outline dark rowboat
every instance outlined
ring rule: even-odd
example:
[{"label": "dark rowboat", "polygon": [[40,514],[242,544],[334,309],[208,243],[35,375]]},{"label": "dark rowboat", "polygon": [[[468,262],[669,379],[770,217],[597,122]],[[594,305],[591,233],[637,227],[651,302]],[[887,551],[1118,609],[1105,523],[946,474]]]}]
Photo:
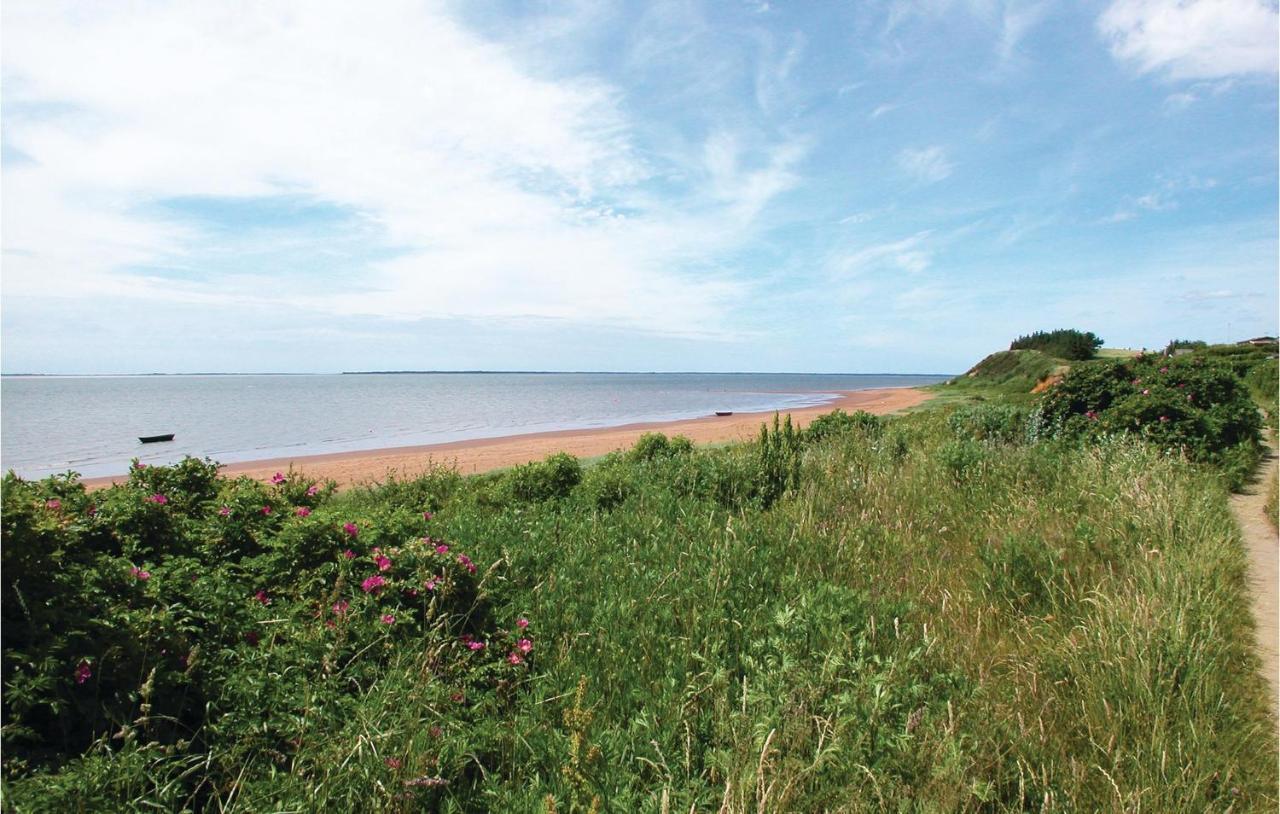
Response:
[{"label": "dark rowboat", "polygon": [[716,411],[715,414],[717,416],[721,416],[721,417],[733,415],[732,411]]},{"label": "dark rowboat", "polygon": [[173,433],[159,435],[139,437],[139,441],[144,444],[151,443],[173,441],[175,433]]}]

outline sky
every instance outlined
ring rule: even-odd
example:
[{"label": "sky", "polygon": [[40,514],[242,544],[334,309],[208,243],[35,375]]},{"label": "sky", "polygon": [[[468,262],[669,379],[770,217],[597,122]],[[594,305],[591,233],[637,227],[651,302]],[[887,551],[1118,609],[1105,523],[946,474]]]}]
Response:
[{"label": "sky", "polygon": [[1277,4],[1272,0],[937,0],[869,2],[325,2],[78,2],[6,0],[0,13],[0,370],[6,373],[265,372],[419,369],[956,373],[1026,332],[1071,327],[1095,332],[1111,347],[1161,347],[1172,338],[1230,341],[1277,332]]}]

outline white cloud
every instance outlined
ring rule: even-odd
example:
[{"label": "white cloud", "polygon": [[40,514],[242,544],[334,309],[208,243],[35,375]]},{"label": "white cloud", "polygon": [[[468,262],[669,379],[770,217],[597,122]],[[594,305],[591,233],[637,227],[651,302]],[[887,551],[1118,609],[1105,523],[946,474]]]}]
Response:
[{"label": "white cloud", "polygon": [[1243,74],[1273,74],[1277,73],[1278,45],[1277,7],[1271,0],[1115,0],[1098,19],[1098,30],[1109,41],[1112,53],[1118,59],[1132,63],[1142,72],[1163,72],[1175,79],[1215,78]]},{"label": "white cloud", "polygon": [[827,260],[828,272],[837,279],[845,279],[856,276],[866,271],[884,269],[918,274],[928,268],[932,261],[932,253],[922,247],[932,232],[924,231],[900,240],[876,244],[849,251],[839,251]]},{"label": "white cloud", "polygon": [[[81,297],[106,294],[222,304],[278,302],[327,314],[356,313],[401,319],[441,316],[554,318],[685,335],[730,332],[729,315],[751,292],[748,284],[688,261],[740,247],[760,210],[797,180],[793,168],[805,152],[802,142],[758,140],[712,167],[692,163],[678,170],[710,174],[713,188],[658,201],[643,194],[648,180],[684,158],[640,153],[617,90],[591,77],[552,78],[528,76],[513,54],[464,30],[436,5],[389,1],[367,6],[332,1],[233,6],[191,2],[145,5],[15,2],[4,5],[5,140],[33,160],[4,167],[5,295]],[[148,202],[183,196],[258,196],[283,194],[313,199],[357,213],[400,252],[395,259],[353,269],[345,284],[300,292],[267,274],[228,275],[216,269],[187,282],[148,279],[125,271],[131,265],[182,264],[202,235],[140,213]]]},{"label": "white cloud", "polygon": [[954,169],[953,163],[948,160],[946,149],[937,145],[924,148],[904,148],[896,158],[901,169],[919,180],[931,183],[940,181],[951,175]]}]

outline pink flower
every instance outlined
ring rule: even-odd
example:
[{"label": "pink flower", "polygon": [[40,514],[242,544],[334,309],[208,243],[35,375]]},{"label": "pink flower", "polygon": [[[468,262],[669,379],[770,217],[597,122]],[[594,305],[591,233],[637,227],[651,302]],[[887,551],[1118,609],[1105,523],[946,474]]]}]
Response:
[{"label": "pink flower", "polygon": [[434,515],[429,511],[423,511],[423,519],[426,521],[430,521]]},{"label": "pink flower", "polygon": [[528,654],[533,648],[533,644],[531,640],[526,638],[522,638],[517,643],[517,648],[523,653]]},{"label": "pink flower", "polygon": [[93,675],[89,664],[86,660],[81,660],[75,669],[74,673],[74,677],[77,684],[83,684]]},{"label": "pink flower", "polygon": [[415,588],[410,588],[406,590],[406,594],[411,598],[417,598],[419,595],[419,591]]},{"label": "pink flower", "polygon": [[1192,400],[1193,402],[1193,395],[1189,394],[1187,396],[1187,401],[1191,402]]},{"label": "pink flower", "polygon": [[466,568],[468,572],[474,574],[476,571],[476,567],[470,559],[464,554],[460,554],[458,557],[458,562]]},{"label": "pink flower", "polygon": [[319,492],[320,488],[319,484],[312,484],[306,491],[306,495],[309,497],[313,497]]},{"label": "pink flower", "polygon": [[134,565],[130,570],[131,575],[140,581],[144,581],[149,580],[151,576],[149,572],[142,569]]},{"label": "pink flower", "polygon": [[437,554],[447,554],[449,550],[448,546],[444,544],[441,544],[436,546],[435,550]]},{"label": "pink flower", "polygon": [[296,516],[304,518],[310,516],[311,512],[312,514],[311,509],[305,506],[300,506],[295,511]]},{"label": "pink flower", "polygon": [[272,509],[270,505],[264,505],[260,510],[261,514],[265,516],[272,514]]},{"label": "pink flower", "polygon": [[463,703],[465,700],[465,696],[463,692],[455,692],[451,694],[450,698],[453,702],[458,703]]},{"label": "pink flower", "polygon": [[98,512],[97,507],[90,505],[86,511],[87,515],[90,517],[95,517]]},{"label": "pink flower", "polygon": [[518,628],[523,629],[527,628],[529,625],[529,619],[522,617],[516,620],[516,624]]},{"label": "pink flower", "polygon": [[336,615],[344,615],[349,607],[349,602],[346,600],[339,600],[333,604],[332,609]]},{"label": "pink flower", "polygon": [[343,554],[344,558],[349,560],[353,559],[357,556],[355,552],[350,549],[346,549]]},{"label": "pink flower", "polygon": [[270,605],[272,600],[268,596],[264,590],[260,590],[255,593],[254,598],[264,606]]},{"label": "pink flower", "polygon": [[141,470],[147,468],[147,464],[135,461],[132,465],[132,469]]},{"label": "pink flower", "polygon": [[358,536],[359,530],[356,524],[348,522],[343,525],[344,532],[349,536],[354,538]]},{"label": "pink flower", "polygon": [[388,570],[392,567],[392,561],[384,555],[379,554],[375,559],[379,571],[384,572]]},{"label": "pink flower", "polygon": [[148,502],[151,502],[158,505],[166,505],[169,499],[164,495],[158,493],[144,499]]},{"label": "pink flower", "polygon": [[1171,419],[1166,415],[1162,415],[1161,417],[1160,415],[1160,420],[1163,424],[1163,422],[1167,422]]},{"label": "pink flower", "polygon": [[381,616],[381,621],[383,624],[390,625],[394,623],[396,618],[393,614],[385,614]]},{"label": "pink flower", "polygon": [[56,499],[48,499],[45,504],[46,508],[53,511],[59,511],[61,508],[61,504],[60,500]]},{"label": "pink flower", "polygon": [[510,652],[507,658],[508,662],[513,665],[517,665],[522,664],[524,660],[519,654],[515,652]]},{"label": "pink flower", "polygon": [[475,651],[483,650],[486,646],[484,642],[476,641],[472,641],[467,645],[470,650]]},{"label": "pink flower", "polygon": [[286,480],[285,476],[280,472],[276,472],[271,479],[271,484],[278,485],[284,483]]},{"label": "pink flower", "polygon": [[437,725],[431,727],[429,731],[431,736],[434,738],[438,738],[442,736],[443,732],[441,727]]},{"label": "pink flower", "polygon": [[425,583],[425,588],[429,591],[435,591],[437,584],[437,578],[434,577],[429,579]]},{"label": "pink flower", "polygon": [[1149,395],[1150,392],[1149,389],[1144,389],[1142,392],[1143,395]]},{"label": "pink flower", "polygon": [[1086,417],[1092,420],[1098,420],[1098,414],[1096,411],[1090,410],[1085,413]]},{"label": "pink flower", "polygon": [[1168,368],[1167,366],[1165,367],[1161,367],[1159,372],[1163,374],[1168,372]]},{"label": "pink flower", "polygon": [[401,769],[402,763],[400,759],[389,757],[384,761],[387,766],[393,769]]},{"label": "pink flower", "polygon": [[375,593],[380,590],[386,581],[381,575],[372,575],[361,583],[362,590],[366,593]]}]

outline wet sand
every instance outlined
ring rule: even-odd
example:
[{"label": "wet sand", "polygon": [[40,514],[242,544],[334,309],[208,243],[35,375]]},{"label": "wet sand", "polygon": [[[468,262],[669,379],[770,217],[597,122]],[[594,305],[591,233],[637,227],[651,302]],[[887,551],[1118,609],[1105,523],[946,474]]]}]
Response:
[{"label": "wet sand", "polygon": [[[334,480],[341,487],[382,482],[391,477],[412,478],[438,466],[455,467],[465,475],[536,461],[561,450],[584,459],[631,447],[643,433],[656,431],[687,436],[696,443],[732,442],[752,439],[758,434],[761,423],[771,418],[772,412],[760,413],[739,413],[725,417],[711,416],[689,420],[632,424],[609,428],[558,431],[426,445],[281,458],[227,464],[219,470],[225,476],[247,476],[264,481],[290,467],[313,478]],[[913,388],[884,388],[847,392],[832,403],[780,412],[802,428],[819,416],[837,409],[884,414],[916,406],[932,397],[931,393]],[[127,475],[85,479],[88,488],[101,488],[126,479]]]}]

